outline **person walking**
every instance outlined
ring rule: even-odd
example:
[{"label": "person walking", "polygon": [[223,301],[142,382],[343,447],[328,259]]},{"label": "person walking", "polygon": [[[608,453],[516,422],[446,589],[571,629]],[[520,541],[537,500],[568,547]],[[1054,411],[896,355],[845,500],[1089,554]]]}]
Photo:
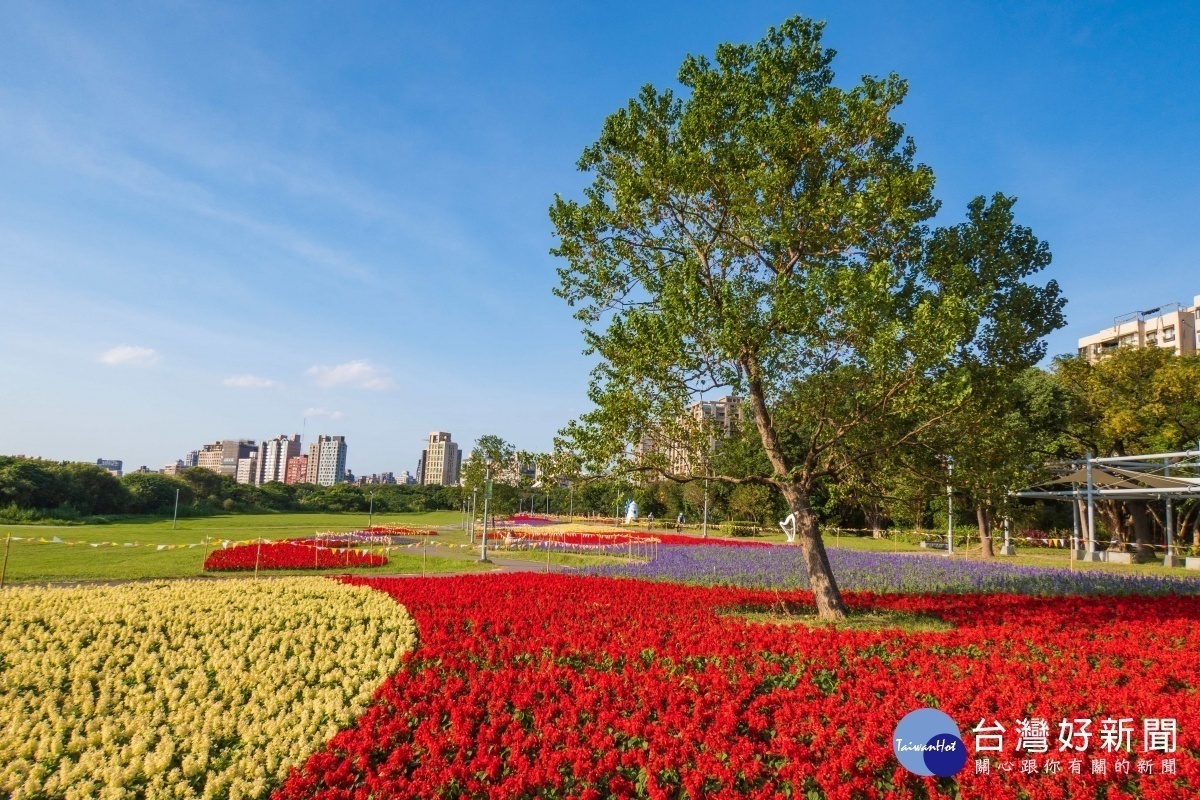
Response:
[{"label": "person walking", "polygon": [[681,511],[678,515],[676,522],[676,527],[677,533],[682,532],[682,528],[684,523],[684,515]]}]

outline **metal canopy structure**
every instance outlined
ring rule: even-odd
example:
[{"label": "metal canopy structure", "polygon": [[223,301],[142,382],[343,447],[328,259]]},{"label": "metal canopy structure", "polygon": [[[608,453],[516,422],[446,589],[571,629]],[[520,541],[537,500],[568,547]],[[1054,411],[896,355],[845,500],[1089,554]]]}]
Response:
[{"label": "metal canopy structure", "polygon": [[1175,501],[1200,498],[1200,449],[1177,452],[1095,458],[1089,453],[1085,459],[1047,465],[1055,477],[1051,480],[1011,494],[1020,498],[1057,500],[1072,503],[1074,524],[1073,549],[1080,540],[1080,502],[1086,501],[1086,559],[1096,560],[1094,500],[1140,500],[1165,502],[1166,511],[1165,520],[1168,564],[1176,558],[1174,551],[1173,506]]}]

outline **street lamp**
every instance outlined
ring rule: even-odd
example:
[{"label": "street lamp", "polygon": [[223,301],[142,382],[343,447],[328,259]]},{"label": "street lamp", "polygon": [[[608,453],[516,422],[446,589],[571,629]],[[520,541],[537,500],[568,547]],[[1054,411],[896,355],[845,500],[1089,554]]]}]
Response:
[{"label": "street lamp", "polygon": [[953,501],[952,492],[953,462],[951,457],[947,457],[948,471],[948,483],[946,488],[948,501],[948,555],[953,555]]},{"label": "street lamp", "polygon": [[373,490],[369,490],[369,499],[370,503],[369,508],[369,522],[368,527],[373,527]]},{"label": "street lamp", "polygon": [[481,556],[479,560],[480,563],[491,563],[487,557],[487,544],[488,518],[491,493],[490,466],[490,459],[486,462],[485,471],[485,503],[483,525],[482,545]]}]

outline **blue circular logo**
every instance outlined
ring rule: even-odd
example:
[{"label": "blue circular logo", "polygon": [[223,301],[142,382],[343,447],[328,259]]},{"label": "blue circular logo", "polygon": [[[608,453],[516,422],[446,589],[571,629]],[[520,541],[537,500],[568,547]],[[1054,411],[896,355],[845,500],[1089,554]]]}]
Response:
[{"label": "blue circular logo", "polygon": [[913,773],[924,776],[950,777],[958,773],[965,765],[967,758],[966,749],[956,723],[946,714],[936,709],[922,708],[910,712],[897,725],[892,738],[893,750],[901,765]]}]

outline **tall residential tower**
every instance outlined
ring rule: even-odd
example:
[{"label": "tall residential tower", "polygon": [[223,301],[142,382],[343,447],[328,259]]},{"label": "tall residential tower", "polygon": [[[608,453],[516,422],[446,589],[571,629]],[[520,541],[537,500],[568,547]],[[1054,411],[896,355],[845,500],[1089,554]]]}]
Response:
[{"label": "tall residential tower", "polygon": [[321,435],[309,447],[306,471],[306,482],[328,487],[341,482],[345,479],[346,454],[347,448],[344,436],[331,436]]}]

